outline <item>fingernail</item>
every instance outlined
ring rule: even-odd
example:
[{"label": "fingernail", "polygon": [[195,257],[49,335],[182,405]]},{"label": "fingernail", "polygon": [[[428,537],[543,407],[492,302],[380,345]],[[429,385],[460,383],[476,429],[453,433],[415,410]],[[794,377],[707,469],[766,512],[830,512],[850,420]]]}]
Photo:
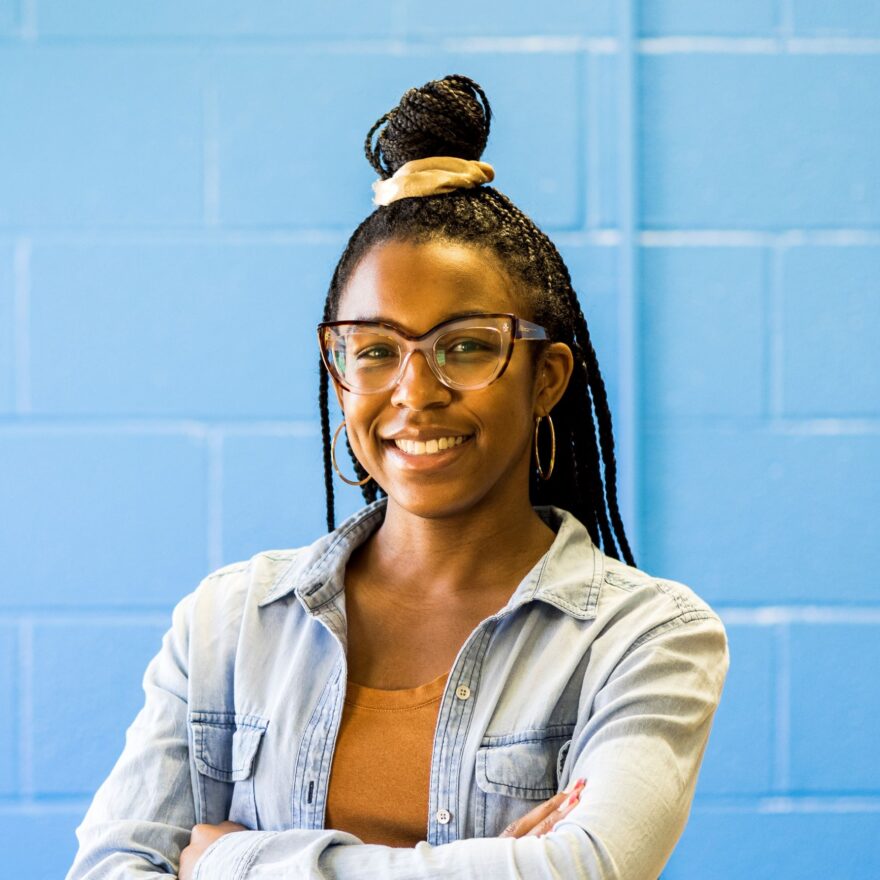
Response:
[{"label": "fingernail", "polygon": [[579,787],[574,790],[563,804],[560,810],[566,810],[574,806],[579,800],[583,787]]},{"label": "fingernail", "polygon": [[578,778],[571,781],[568,786],[564,789],[564,793],[570,793],[579,787],[584,787],[586,780],[583,778]]}]

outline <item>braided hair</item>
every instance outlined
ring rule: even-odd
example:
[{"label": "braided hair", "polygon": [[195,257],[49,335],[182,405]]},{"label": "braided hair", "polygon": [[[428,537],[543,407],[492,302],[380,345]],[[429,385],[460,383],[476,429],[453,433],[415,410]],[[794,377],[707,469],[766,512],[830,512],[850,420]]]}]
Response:
[{"label": "braided hair", "polygon": [[[423,197],[401,198],[375,210],[355,229],[334,271],[324,307],[324,321],[335,320],[342,291],[361,259],[377,244],[392,241],[408,242],[453,241],[492,251],[522,293],[528,319],[545,327],[550,340],[568,344],[576,364],[565,392],[553,411],[558,447],[553,477],[544,482],[533,472],[529,485],[532,505],[551,504],[569,511],[586,526],[593,541],[610,555],[635,565],[619,512],[612,421],[606,391],[588,329],[566,265],[551,240],[501,192],[487,185]],[[451,75],[405,92],[398,105],[373,124],[364,142],[367,159],[383,180],[408,161],[435,156],[451,156],[478,161],[487,143],[492,110],[480,85],[464,75]],[[335,521],[328,401],[329,377],[321,364],[319,397],[325,478],[328,529],[333,530]],[[372,480],[360,488],[368,503],[385,494]],[[347,445],[358,479],[365,479],[368,474]],[[375,144],[372,136],[381,128]]]}]

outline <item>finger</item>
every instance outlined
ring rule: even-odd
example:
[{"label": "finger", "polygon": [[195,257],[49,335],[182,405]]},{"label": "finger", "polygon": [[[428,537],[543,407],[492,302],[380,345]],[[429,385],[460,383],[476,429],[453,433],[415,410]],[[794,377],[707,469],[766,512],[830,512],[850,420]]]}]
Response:
[{"label": "finger", "polygon": [[554,810],[530,830],[526,832],[525,836],[541,836],[552,830],[553,826],[572,810],[579,802],[585,783],[579,779],[578,783],[572,791],[568,793],[564,801]]},{"label": "finger", "polygon": [[565,800],[568,796],[565,792],[561,792],[550,799],[541,803],[523,816],[508,825],[499,836],[504,837],[519,837],[524,835],[533,827],[540,822],[549,814],[556,810]]}]

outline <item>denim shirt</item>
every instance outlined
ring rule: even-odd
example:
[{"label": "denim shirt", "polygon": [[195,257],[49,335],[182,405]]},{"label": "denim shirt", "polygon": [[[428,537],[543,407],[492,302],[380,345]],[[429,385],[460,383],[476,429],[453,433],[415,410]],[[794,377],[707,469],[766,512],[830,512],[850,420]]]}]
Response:
[{"label": "denim shirt", "polygon": [[[258,880],[303,877],[354,878],[613,878],[656,880],[686,824],[700,765],[728,666],[726,633],[717,615],[685,585],[646,574],[603,554],[574,515],[552,506],[535,508],[557,537],[499,611],[480,622],[461,647],[450,671],[435,727],[425,839],[410,849],[366,844],[350,833],[323,827],[329,777],[347,682],[344,569],[349,555],[383,521],[385,498],[362,509],[329,534],[303,549],[264,552],[213,572],[177,604],[159,651],[144,672],[145,703],[126,733],[125,747],[76,831],[80,847],[66,880],[117,880],[174,875],[194,824],[231,820],[253,829],[225,835],[212,843],[197,861],[193,880]],[[544,836],[498,838],[504,828],[578,777],[588,780],[578,804]]]}]

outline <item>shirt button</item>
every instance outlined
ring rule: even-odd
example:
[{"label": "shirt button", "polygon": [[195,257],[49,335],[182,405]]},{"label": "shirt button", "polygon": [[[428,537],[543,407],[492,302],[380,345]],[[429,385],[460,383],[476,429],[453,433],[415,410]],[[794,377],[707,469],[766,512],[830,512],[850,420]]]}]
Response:
[{"label": "shirt button", "polygon": [[448,824],[451,819],[451,814],[448,810],[444,809],[437,810],[436,816],[437,822],[442,825]]},{"label": "shirt button", "polygon": [[468,699],[471,694],[471,690],[466,684],[462,684],[457,687],[455,694],[456,693],[457,698],[463,701]]}]

